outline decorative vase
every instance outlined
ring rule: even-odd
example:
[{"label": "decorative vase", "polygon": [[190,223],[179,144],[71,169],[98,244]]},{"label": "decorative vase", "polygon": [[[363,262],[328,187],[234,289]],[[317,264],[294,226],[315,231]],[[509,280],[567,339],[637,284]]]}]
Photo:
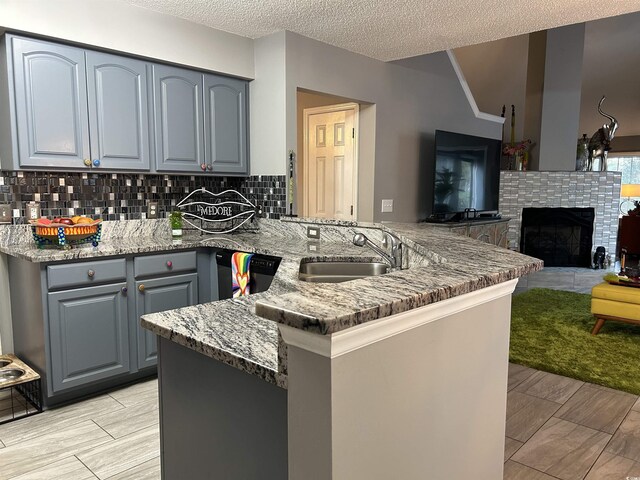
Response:
[{"label": "decorative vase", "polygon": [[588,171],[588,143],[589,141],[586,134],[583,134],[582,138],[579,138],[577,144],[576,167],[575,166],[576,171]]}]

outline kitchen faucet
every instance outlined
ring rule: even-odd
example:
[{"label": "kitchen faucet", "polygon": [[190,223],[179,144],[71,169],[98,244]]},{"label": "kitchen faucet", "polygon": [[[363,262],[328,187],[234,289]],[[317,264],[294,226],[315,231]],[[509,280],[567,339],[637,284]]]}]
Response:
[{"label": "kitchen faucet", "polygon": [[356,233],[353,238],[354,245],[362,247],[366,245],[386,260],[392,268],[402,267],[402,243],[399,238],[392,234],[387,232],[383,232],[383,246],[390,246],[391,250],[391,256],[382,248],[378,246],[362,233]]}]

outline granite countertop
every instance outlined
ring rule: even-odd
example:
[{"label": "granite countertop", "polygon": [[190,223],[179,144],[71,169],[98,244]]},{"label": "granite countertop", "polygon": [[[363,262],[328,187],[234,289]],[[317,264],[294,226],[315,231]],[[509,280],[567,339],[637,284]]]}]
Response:
[{"label": "granite countertop", "polygon": [[[39,250],[34,244],[3,240],[0,233],[0,252],[34,262],[51,262],[209,247],[227,248],[282,257],[282,261],[269,290],[242,298],[225,300],[147,315],[141,318],[142,326],[163,337],[286,388],[286,350],[279,337],[277,322],[326,335],[366,322],[405,311],[510,280],[542,268],[542,261],[465,237],[457,236],[428,224],[370,224],[298,219],[294,221],[260,221],[260,232],[217,236],[186,235],[180,242],[173,242],[164,223],[148,221],[104,228],[106,240],[97,248],[78,248],[70,250]],[[382,229],[395,233],[404,242],[403,269],[383,275],[337,284],[307,283],[298,280],[299,262],[341,260],[380,260],[371,250],[354,246],[350,241],[354,233],[362,230],[379,245]],[[305,234],[306,223],[320,223],[322,241],[309,241]],[[121,238],[113,238],[107,233],[117,231]]]}]

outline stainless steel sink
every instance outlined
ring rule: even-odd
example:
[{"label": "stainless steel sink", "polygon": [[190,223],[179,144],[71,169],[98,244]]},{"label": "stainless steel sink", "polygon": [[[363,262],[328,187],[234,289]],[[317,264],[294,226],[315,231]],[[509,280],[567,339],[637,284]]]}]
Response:
[{"label": "stainless steel sink", "polygon": [[377,262],[317,262],[315,263],[301,263],[299,271],[299,279],[307,282],[330,283],[337,283],[372,276],[382,275],[389,272],[389,265]]}]

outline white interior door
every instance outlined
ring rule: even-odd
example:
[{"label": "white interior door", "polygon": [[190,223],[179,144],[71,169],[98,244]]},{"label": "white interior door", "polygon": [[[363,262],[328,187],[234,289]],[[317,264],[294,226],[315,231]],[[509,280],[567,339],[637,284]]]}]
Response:
[{"label": "white interior door", "polygon": [[305,162],[304,215],[309,217],[351,220],[356,218],[356,152],[355,131],[357,120],[357,103],[309,109],[304,110],[305,122]]}]

